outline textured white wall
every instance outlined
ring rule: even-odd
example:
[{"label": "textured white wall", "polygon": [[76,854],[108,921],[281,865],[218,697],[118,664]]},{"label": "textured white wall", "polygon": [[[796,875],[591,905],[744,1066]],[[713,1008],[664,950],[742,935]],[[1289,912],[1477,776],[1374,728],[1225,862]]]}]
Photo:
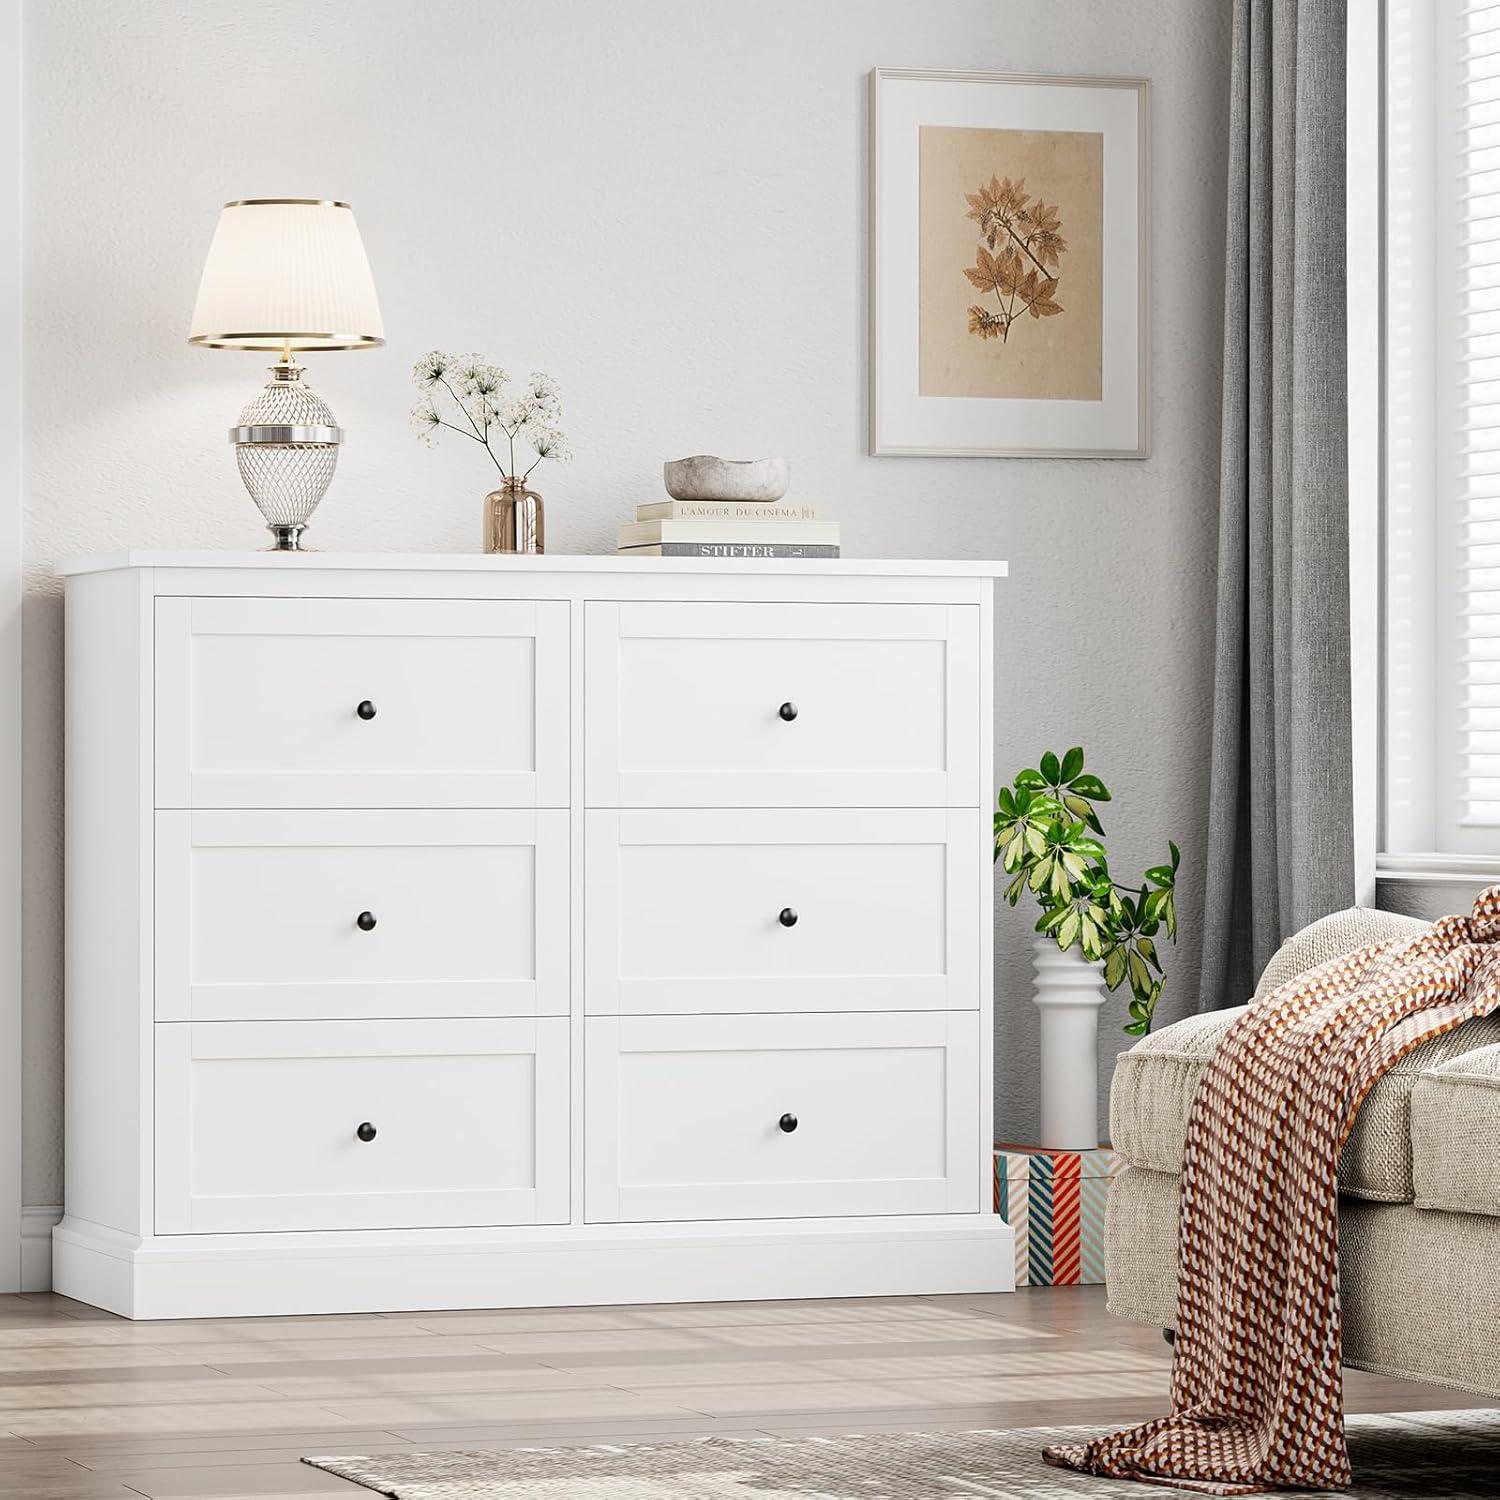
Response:
[{"label": "textured white wall", "polygon": [[[869,556],[1007,556],[1015,576],[1000,592],[996,755],[1005,773],[1049,744],[1080,742],[1119,796],[1120,870],[1154,859],[1174,834],[1188,858],[1184,918],[1193,931],[1203,830],[1214,556],[1227,27],[1222,7],[1195,0],[1057,0],[1044,12],[1015,0],[755,0],[580,0],[544,7],[507,0],[133,0],[127,5],[32,0],[26,21],[26,549],[26,1190],[29,1203],[61,1198],[61,606],[50,565],[69,554],[135,545],[258,546],[258,523],[234,472],[224,430],[258,383],[264,358],[189,349],[183,338],[218,203],[239,196],[338,196],[355,204],[384,305],[388,348],[307,359],[351,436],[313,535],[323,548],[475,550],[488,472],[468,446],[426,451],[408,434],[409,364],[430,346],[481,349],[519,373],[540,366],[562,381],[577,461],[539,475],[552,551],[604,551],[635,500],[657,493],[661,460],[691,452],[791,455],[796,496],[825,503],[844,523],[847,552]],[[1154,457],[1144,462],[871,459],[866,453],[866,74],[873,64],[1145,75],[1154,81]],[[1035,1020],[1028,998],[1027,921],[999,914],[998,1128],[1017,1137],[1033,1128]],[[1182,1005],[1196,988],[1191,942],[1174,962],[1169,990]]]},{"label": "textured white wall", "polygon": [[1480,876],[1471,880],[1443,880],[1435,881],[1382,879],[1378,882],[1375,905],[1380,909],[1432,921],[1451,914],[1468,915],[1474,901],[1490,882]]}]

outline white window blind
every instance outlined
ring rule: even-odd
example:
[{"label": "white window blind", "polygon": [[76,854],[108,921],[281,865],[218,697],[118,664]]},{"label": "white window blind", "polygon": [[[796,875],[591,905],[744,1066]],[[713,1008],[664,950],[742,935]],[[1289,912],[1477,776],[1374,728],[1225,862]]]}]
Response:
[{"label": "white window blind", "polygon": [[[1447,560],[1455,569],[1450,606],[1439,600],[1439,614],[1454,610],[1456,691],[1439,696],[1439,713],[1449,717],[1455,754],[1456,843],[1494,852],[1500,827],[1500,0],[1461,0],[1453,6],[1451,33],[1439,39],[1437,99],[1441,113],[1436,134],[1439,235],[1449,253],[1439,253],[1439,286],[1435,330],[1438,402],[1451,408],[1437,426],[1448,440],[1439,446],[1437,507],[1440,579]],[[1445,71],[1455,87],[1443,88]]]}]

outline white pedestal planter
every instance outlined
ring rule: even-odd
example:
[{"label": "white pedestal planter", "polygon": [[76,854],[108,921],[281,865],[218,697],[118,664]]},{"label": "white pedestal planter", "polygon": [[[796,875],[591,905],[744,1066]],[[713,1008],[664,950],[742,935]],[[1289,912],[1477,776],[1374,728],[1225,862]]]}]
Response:
[{"label": "white pedestal planter", "polygon": [[1063,953],[1049,936],[1035,938],[1036,1004],[1040,1013],[1040,1144],[1045,1148],[1075,1151],[1096,1149],[1100,1140],[1097,1104],[1098,1068],[1098,1011],[1108,997],[1096,965],[1084,959],[1076,948]]}]

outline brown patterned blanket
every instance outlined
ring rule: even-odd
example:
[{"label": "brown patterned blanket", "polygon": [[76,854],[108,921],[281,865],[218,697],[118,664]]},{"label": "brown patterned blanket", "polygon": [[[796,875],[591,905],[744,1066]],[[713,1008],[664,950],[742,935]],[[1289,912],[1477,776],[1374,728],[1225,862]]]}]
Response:
[{"label": "brown patterned blanket", "polygon": [[1047,1461],[1091,1473],[1217,1495],[1249,1494],[1276,1488],[1345,1489],[1352,1479],[1343,1430],[1336,1169],[1363,1097],[1382,1074],[1418,1044],[1500,1007],[1500,885],[1481,893],[1470,915],[1444,918],[1419,937],[1370,946],[1307,972],[1254,1003],[1226,1035],[1198,1086],[1191,1108],[1181,1178],[1179,1306],[1170,1414],[1083,1445],[1047,1449]]}]

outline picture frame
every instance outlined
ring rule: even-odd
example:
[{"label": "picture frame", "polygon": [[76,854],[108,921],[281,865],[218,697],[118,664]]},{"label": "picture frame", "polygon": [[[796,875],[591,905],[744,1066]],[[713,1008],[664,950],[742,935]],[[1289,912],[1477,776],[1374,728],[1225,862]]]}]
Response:
[{"label": "picture frame", "polygon": [[877,66],[870,81],[869,373],[870,451],[875,456],[1146,458],[1150,451],[1150,83],[1144,78],[1078,77]]}]

